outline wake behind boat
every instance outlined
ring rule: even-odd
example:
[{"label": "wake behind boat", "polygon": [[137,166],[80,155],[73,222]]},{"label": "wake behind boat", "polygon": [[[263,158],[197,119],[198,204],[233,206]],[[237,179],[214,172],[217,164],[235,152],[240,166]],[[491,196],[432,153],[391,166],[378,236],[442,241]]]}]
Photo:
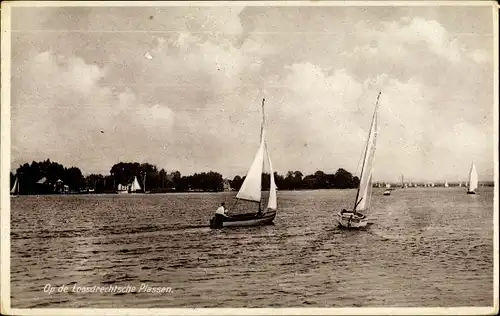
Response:
[{"label": "wake behind boat", "polygon": [[[247,226],[257,226],[271,224],[276,216],[277,203],[276,188],[272,163],[268,151],[265,136],[265,122],[264,105],[265,99],[262,100],[262,119],[261,128],[260,145],[256,155],[245,179],[236,197],[236,201],[233,206],[233,209],[239,201],[250,201],[258,210],[257,212],[229,215],[231,216],[214,216],[210,221],[210,228],[234,227]],[[270,177],[270,184],[268,204],[266,210],[261,211],[262,191],[262,174],[264,166],[264,158],[267,158]]]},{"label": "wake behind boat", "polygon": [[368,211],[370,205],[372,189],[372,170],[374,158],[377,132],[377,113],[381,92],[379,92],[376,103],[371,125],[365,149],[363,164],[360,177],[360,181],[357,193],[354,207],[352,211],[343,210],[337,214],[337,221],[341,227],[350,228],[359,228],[367,226],[368,220],[365,213]]}]

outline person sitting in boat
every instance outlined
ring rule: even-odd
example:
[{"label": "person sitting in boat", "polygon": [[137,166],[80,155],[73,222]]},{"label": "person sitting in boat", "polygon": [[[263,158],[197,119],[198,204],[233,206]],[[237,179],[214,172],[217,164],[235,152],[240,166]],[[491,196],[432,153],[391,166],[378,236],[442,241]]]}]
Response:
[{"label": "person sitting in boat", "polygon": [[219,226],[223,224],[224,219],[228,217],[225,207],[225,203],[221,203],[221,206],[216,210],[215,217],[215,222],[217,226]]},{"label": "person sitting in boat", "polygon": [[226,211],[227,211],[225,207],[225,203],[223,202],[220,207],[216,210],[216,214],[215,214],[217,218],[217,215],[225,217],[227,217],[227,215]]}]

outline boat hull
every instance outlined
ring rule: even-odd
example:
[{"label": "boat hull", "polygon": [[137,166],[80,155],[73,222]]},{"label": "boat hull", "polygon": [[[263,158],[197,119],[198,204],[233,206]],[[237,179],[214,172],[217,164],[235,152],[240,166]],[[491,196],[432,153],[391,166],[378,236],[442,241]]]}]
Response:
[{"label": "boat hull", "polygon": [[368,224],[368,220],[366,216],[362,216],[354,215],[354,213],[350,212],[342,213],[338,212],[337,217],[338,225],[344,228],[362,228],[367,226]]},{"label": "boat hull", "polygon": [[387,196],[391,195],[391,191],[387,190],[385,191],[384,191],[383,195]]},{"label": "boat hull", "polygon": [[475,195],[477,193],[474,191],[467,191],[467,194]]},{"label": "boat hull", "polygon": [[241,227],[260,226],[272,224],[276,215],[276,211],[266,211],[261,215],[259,216],[255,213],[240,214],[227,217],[222,220],[222,222],[217,223],[214,216],[210,221],[210,228],[215,229],[215,228],[232,227]]}]

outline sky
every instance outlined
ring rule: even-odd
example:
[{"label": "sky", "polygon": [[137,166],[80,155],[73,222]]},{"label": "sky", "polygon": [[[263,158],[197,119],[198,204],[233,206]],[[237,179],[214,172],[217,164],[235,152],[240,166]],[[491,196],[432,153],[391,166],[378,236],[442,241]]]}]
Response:
[{"label": "sky", "polygon": [[178,169],[183,175],[212,170],[230,178],[246,174],[259,145],[262,98],[266,98],[267,142],[274,169],[283,175],[289,170],[301,170],[305,175],[320,170],[331,174],[340,167],[359,175],[361,158],[378,92],[382,92],[378,117],[379,127],[373,174],[374,181],[398,181],[402,175],[410,181],[466,181],[472,160],[476,164],[480,181],[491,181],[494,173],[493,38],[493,17],[491,7],[443,6],[415,7],[307,6],[297,7],[247,6],[159,7],[116,7],[14,8],[12,12],[11,115],[11,162],[13,171],[21,164],[49,158],[68,167],[77,165],[84,174],[99,173],[108,174],[113,164],[123,161],[150,162],[170,172]]}]

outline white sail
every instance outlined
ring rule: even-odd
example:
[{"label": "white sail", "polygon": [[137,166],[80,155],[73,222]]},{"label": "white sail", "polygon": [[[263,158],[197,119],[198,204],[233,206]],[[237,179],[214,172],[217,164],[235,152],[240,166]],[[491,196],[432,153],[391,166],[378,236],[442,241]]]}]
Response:
[{"label": "white sail", "polygon": [[264,158],[265,142],[263,138],[262,139],[259,148],[256,154],[252,164],[242,185],[236,197],[239,199],[252,201],[259,202],[261,201],[261,194],[262,174]]},{"label": "white sail", "polygon": [[[370,130],[365,150],[365,154],[362,172],[360,178],[360,182],[358,191],[357,198],[354,210],[357,211],[365,211],[369,209],[371,197],[371,184],[372,170],[375,152],[377,133],[377,109],[376,107]],[[378,101],[377,104],[378,107]]]},{"label": "white sail", "polygon": [[444,187],[449,187],[449,185],[446,179],[445,182]]},{"label": "white sail", "polygon": [[140,190],[141,190],[141,188],[138,182],[137,177],[134,177],[134,180],[131,186],[131,191],[134,192]]},{"label": "white sail", "polygon": [[266,144],[266,152],[268,161],[270,176],[270,186],[269,199],[267,208],[269,209],[276,210],[277,208],[277,202],[276,187],[274,175],[274,171],[272,165],[271,159]]},{"label": "white sail", "polygon": [[18,178],[16,177],[13,188],[12,188],[10,192],[11,194],[15,194],[18,193]]},{"label": "white sail", "polygon": [[471,168],[469,174],[469,185],[468,189],[470,192],[474,192],[477,189],[478,185],[478,177],[476,167],[474,163],[472,163]]}]

